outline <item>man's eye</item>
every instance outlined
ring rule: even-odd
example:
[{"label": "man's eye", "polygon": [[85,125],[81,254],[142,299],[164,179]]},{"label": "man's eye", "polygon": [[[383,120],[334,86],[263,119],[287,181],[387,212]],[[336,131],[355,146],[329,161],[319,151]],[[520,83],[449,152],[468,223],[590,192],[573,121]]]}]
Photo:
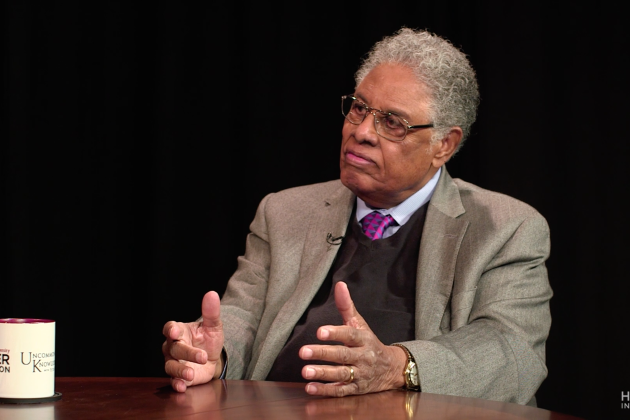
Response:
[{"label": "man's eye", "polygon": [[401,120],[397,117],[393,115],[387,115],[384,119],[387,128],[395,130],[402,129],[404,130],[404,126]]},{"label": "man's eye", "polygon": [[351,111],[356,114],[358,115],[362,115],[366,113],[367,112],[367,108],[363,105],[359,103],[355,102],[352,107]]}]

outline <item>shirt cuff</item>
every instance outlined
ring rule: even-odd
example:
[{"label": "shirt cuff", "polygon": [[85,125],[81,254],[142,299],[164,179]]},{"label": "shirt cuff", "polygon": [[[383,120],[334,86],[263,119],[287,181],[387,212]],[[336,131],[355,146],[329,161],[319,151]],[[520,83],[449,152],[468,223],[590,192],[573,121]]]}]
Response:
[{"label": "shirt cuff", "polygon": [[225,348],[222,348],[221,357],[223,360],[223,368],[221,373],[219,377],[219,379],[225,379],[227,373],[228,361],[228,357]]}]

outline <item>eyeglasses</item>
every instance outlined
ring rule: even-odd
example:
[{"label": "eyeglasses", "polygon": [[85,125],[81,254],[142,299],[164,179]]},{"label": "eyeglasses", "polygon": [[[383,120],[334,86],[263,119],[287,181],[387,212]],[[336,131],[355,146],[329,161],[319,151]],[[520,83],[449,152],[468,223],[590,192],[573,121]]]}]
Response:
[{"label": "eyeglasses", "polygon": [[369,106],[351,95],[345,95],[341,97],[342,99],[342,113],[349,122],[355,125],[361,124],[369,112],[374,116],[374,123],[377,134],[388,140],[395,142],[403,141],[409,129],[432,128],[434,124],[414,125],[410,125],[409,122],[400,116],[390,112],[385,112]]}]

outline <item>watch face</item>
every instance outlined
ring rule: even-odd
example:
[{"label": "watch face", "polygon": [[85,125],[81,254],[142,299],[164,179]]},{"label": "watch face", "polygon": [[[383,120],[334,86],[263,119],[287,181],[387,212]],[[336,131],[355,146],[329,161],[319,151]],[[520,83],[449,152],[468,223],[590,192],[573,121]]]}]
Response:
[{"label": "watch face", "polygon": [[418,379],[417,374],[414,374],[413,371],[410,375],[410,381],[414,387],[417,386],[418,386]]},{"label": "watch face", "polygon": [[418,371],[417,366],[415,363],[411,362],[408,367],[408,373],[407,378],[408,376],[409,381],[414,388],[419,386]]}]

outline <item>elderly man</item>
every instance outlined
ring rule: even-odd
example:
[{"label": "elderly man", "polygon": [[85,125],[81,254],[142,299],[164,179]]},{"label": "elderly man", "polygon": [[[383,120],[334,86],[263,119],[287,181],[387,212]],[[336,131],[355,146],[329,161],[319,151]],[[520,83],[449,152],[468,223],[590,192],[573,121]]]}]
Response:
[{"label": "elderly man", "polygon": [[176,391],[217,378],[293,381],[306,381],[306,392],[313,395],[341,396],[401,388],[535,405],[535,393],[546,376],[545,345],[550,326],[549,301],[552,295],[544,262],[549,254],[549,231],[545,219],[529,205],[450,177],[444,165],[462,145],[476,116],[478,93],[475,75],[464,54],[443,39],[431,33],[404,28],[376,44],[357,72],[355,93],[342,97],[343,124],[339,180],[281,191],[263,198],[251,227],[246,249],[221,301],[215,291],[208,292],[202,300],[202,318],[192,323],[168,322],[164,327],[165,368]]}]

